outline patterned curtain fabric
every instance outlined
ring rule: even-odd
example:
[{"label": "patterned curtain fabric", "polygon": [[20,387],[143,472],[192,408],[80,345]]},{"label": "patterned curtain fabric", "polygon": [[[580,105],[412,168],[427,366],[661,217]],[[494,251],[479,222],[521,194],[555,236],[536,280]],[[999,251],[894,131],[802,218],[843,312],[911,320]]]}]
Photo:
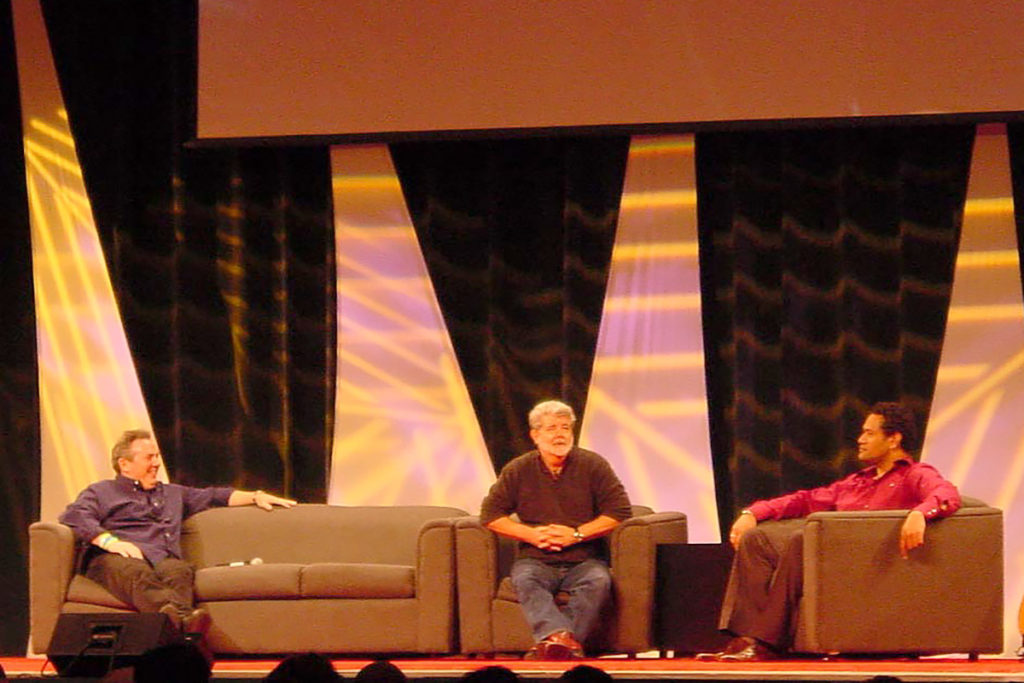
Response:
[{"label": "patterned curtain fabric", "polygon": [[307,502],[325,501],[333,416],[335,325],[333,250],[329,154],[327,148],[189,150],[195,111],[195,2],[124,0],[105,4],[102,12],[90,3],[44,2],[44,10],[70,122],[119,306],[154,429],[176,482],[200,484],[219,483],[281,491]]},{"label": "patterned curtain fabric", "polygon": [[509,459],[533,447],[525,420],[533,403],[546,398],[559,398],[573,405],[580,419],[587,395],[628,153],[628,137],[605,138],[405,143],[391,145],[392,155],[436,292],[495,470],[499,470]]},{"label": "patterned curtain fabric", "polygon": [[27,526],[38,518],[40,505],[39,416],[31,246],[22,139],[22,129],[10,3],[4,2],[0,4],[0,243],[3,247],[0,263],[0,367],[0,534],[0,585],[4,586],[0,596],[0,654],[23,654],[28,634]]},{"label": "patterned curtain fabric", "polygon": [[866,411],[875,401],[894,400],[910,404],[924,427],[933,391],[944,332],[966,189],[973,136],[973,126],[912,127],[699,134],[697,138],[698,212],[700,226],[712,436],[721,521],[726,529],[739,508],[757,499],[828,482],[852,469],[860,426]]}]

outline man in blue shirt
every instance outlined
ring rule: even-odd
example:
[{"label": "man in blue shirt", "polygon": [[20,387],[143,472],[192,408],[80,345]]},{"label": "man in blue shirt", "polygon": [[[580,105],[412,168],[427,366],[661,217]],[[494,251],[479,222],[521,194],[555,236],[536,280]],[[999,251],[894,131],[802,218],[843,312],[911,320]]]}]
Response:
[{"label": "man in blue shirt", "polygon": [[210,507],[256,505],[268,511],[274,506],[291,507],[296,502],[259,491],[241,491],[226,487],[198,488],[159,482],[158,475],[162,464],[161,455],[151,434],[143,429],[125,431],[112,449],[111,463],[117,475],[114,479],[100,481],[89,486],[61,513],[60,522],[71,527],[78,541],[87,546],[83,574],[108,589],[117,598],[143,612],[163,612],[186,634],[203,634],[210,622],[206,609],[193,607],[193,568],[181,558],[180,540],[182,520]]}]

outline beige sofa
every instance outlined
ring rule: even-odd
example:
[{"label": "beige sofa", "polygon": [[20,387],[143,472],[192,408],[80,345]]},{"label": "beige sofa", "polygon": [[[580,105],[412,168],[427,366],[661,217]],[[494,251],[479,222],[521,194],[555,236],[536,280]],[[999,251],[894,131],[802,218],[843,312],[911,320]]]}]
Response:
[{"label": "beige sofa", "polygon": [[[183,556],[196,567],[196,602],[209,608],[213,622],[208,635],[209,646],[216,654],[271,654],[314,651],[329,653],[448,653],[456,651],[454,522],[468,513],[455,508],[426,506],[360,507],[303,505],[267,512],[254,507],[215,508],[193,516],[184,523],[182,541]],[[132,609],[86,577],[75,574],[76,548],[70,528],[57,523],[38,522],[30,526],[31,646],[35,652],[46,652],[60,612],[124,612]],[[263,561],[260,565],[217,566],[258,557]]]},{"label": "beige sofa", "polygon": [[[514,541],[499,536],[481,525],[477,516],[456,520],[457,564],[460,639],[462,653],[487,655],[525,651],[533,645],[533,639],[508,574],[514,555]],[[634,505],[633,516],[617,527],[608,539],[613,585],[613,596],[599,630],[587,644],[589,653],[610,652],[634,654],[655,648],[653,616],[656,584],[657,545],[667,543],[687,543],[687,516],[679,512],[654,513],[648,508]]]}]

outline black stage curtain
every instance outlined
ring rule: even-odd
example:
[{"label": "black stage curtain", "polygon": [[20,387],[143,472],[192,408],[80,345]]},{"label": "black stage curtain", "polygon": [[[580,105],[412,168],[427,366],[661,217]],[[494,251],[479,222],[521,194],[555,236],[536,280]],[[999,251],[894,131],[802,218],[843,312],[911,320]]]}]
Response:
[{"label": "black stage curtain", "polygon": [[580,419],[587,395],[608,274],[629,145],[627,137],[407,143],[391,145],[391,153],[465,381],[496,471],[514,456],[531,448],[526,418],[534,402],[557,397],[574,406]]},{"label": "black stage curtain", "polygon": [[698,203],[712,446],[723,534],[739,508],[756,499],[829,482],[853,469],[860,426],[870,404],[884,400],[902,401],[915,409],[923,428],[930,406],[946,322],[974,134],[971,125],[698,134],[697,141]]},{"label": "black stage curtain", "polygon": [[1013,123],[1007,125],[1007,133],[1011,171],[1012,185],[1018,254],[1020,258],[1022,286],[1024,288],[1024,123]]},{"label": "black stage curtain", "polygon": [[24,653],[28,635],[28,525],[39,517],[40,496],[39,423],[34,297],[29,217],[26,190],[20,105],[10,2],[0,1],[0,242],[2,249],[0,260],[0,371],[0,534],[0,586],[0,655],[19,655]]},{"label": "black stage curtain", "polygon": [[307,502],[325,501],[333,421],[335,330],[334,274],[329,153],[326,148],[194,150],[183,146],[193,137],[196,89],[195,76],[196,2],[121,0],[84,3],[44,0],[43,6],[65,102],[96,221],[151,420],[174,480],[190,484],[220,483],[283,492]]}]

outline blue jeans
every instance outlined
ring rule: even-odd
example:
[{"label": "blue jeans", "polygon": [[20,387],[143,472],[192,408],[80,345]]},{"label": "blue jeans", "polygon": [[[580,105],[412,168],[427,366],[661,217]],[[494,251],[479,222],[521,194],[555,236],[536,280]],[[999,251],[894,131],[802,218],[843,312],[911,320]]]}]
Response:
[{"label": "blue jeans", "polygon": [[[577,564],[561,565],[551,565],[536,559],[525,558],[514,561],[511,571],[511,578],[526,619],[532,630],[535,641],[540,641],[557,631],[570,631],[578,641],[583,643],[594,628],[603,605],[610,593],[611,577],[607,564],[601,560],[590,559]],[[569,599],[563,611],[555,602],[555,595],[561,591],[568,593]]]}]

